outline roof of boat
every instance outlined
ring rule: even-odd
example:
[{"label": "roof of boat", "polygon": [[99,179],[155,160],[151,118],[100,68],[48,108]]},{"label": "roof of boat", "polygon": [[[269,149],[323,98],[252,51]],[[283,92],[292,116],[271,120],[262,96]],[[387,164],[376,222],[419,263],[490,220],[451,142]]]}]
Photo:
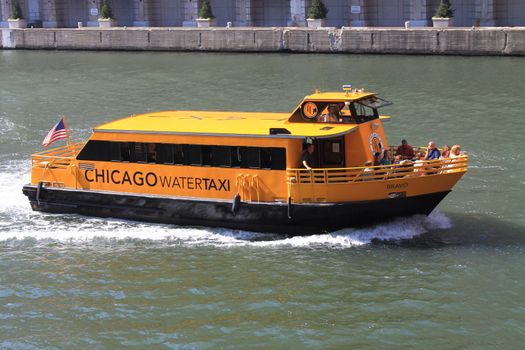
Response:
[{"label": "roof of boat", "polygon": [[[298,122],[288,122],[289,113],[245,112],[201,111],[187,111],[171,110],[130,116],[98,126],[93,131],[98,132],[139,133],[208,135],[268,137],[278,137],[293,138],[316,137],[321,138],[347,134],[358,126],[354,124]],[[270,129],[276,130],[272,135]]]},{"label": "roof of boat", "polygon": [[323,92],[317,91],[314,93],[305,97],[304,100],[321,101],[352,101],[361,99],[366,98],[371,96],[375,96],[375,93],[367,91],[354,89],[350,91],[336,92]]}]

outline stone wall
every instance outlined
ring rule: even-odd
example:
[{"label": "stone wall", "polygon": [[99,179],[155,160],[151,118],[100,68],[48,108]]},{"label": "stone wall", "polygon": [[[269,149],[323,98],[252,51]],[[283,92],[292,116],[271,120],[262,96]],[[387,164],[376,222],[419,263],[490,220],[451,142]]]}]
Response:
[{"label": "stone wall", "polygon": [[398,54],[441,54],[464,55],[525,55],[525,28],[503,28],[447,29],[417,28],[407,29],[353,28],[335,29],[327,28],[314,30],[302,28],[212,28],[208,29],[186,28],[112,28],[108,29],[92,28],[80,29],[24,29],[16,30],[2,29],[0,47],[11,49],[111,50],[142,50],[187,51],[288,52],[316,52]]}]

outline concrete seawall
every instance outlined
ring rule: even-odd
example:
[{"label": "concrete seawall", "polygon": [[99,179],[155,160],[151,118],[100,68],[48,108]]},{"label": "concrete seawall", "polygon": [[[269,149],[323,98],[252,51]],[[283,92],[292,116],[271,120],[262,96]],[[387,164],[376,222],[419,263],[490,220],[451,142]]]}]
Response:
[{"label": "concrete seawall", "polygon": [[107,29],[93,28],[71,29],[1,29],[0,47],[6,49],[46,49],[69,50],[147,50],[170,51],[215,51],[238,52],[287,52],[350,53],[473,55],[525,55],[525,27],[517,28],[452,28],[448,29],[418,28],[409,29],[397,28],[345,28],[341,29],[325,28],[316,30],[301,28],[277,28],[113,28]]}]

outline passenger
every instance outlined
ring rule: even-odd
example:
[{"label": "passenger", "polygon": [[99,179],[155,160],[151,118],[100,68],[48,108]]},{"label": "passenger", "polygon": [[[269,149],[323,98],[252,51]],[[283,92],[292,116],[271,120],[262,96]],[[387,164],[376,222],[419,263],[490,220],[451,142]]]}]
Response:
[{"label": "passenger", "polygon": [[381,165],[391,165],[392,163],[390,159],[390,153],[388,149],[385,149],[383,153],[383,156],[381,160]]},{"label": "passenger", "polygon": [[454,145],[453,145],[450,151],[450,153],[449,157],[452,158],[456,158],[462,156],[461,152],[460,151],[460,145],[456,145],[458,144]]},{"label": "passenger", "polygon": [[405,139],[401,140],[401,145],[397,148],[395,156],[400,155],[404,159],[413,159],[414,157],[414,152],[413,147],[409,145]]},{"label": "passenger", "polygon": [[366,177],[370,177],[374,175],[374,170],[375,169],[371,168],[373,164],[372,161],[366,161],[364,165],[365,165],[365,169],[364,167],[363,172],[361,175],[361,176],[366,178],[362,180],[365,181],[369,181],[373,179],[368,178]]},{"label": "passenger", "polygon": [[430,141],[428,145],[427,150],[425,157],[425,160],[428,160],[439,159],[440,155],[440,152],[438,148],[436,147],[435,142],[431,141]]},{"label": "passenger", "polygon": [[441,153],[440,159],[448,158],[450,154],[450,147],[447,145],[443,145]]},{"label": "passenger", "polygon": [[[394,173],[399,174],[395,176],[397,177],[413,176],[413,168],[414,162],[411,160],[406,159],[408,160],[400,160],[396,167]],[[395,157],[403,157],[399,155]]]},{"label": "passenger", "polygon": [[[453,145],[450,151],[450,153],[449,158],[453,159],[458,158],[463,156],[460,151],[460,146],[456,144],[457,145]],[[450,164],[449,164],[445,167],[453,169],[451,169],[444,171],[447,173],[455,172],[456,171],[455,168],[456,168],[460,165],[458,163],[451,160],[450,159]]]},{"label": "passenger", "polygon": [[394,158],[394,164],[398,164],[402,162],[400,161],[403,161],[403,156],[401,155],[396,155]]},{"label": "passenger", "polygon": [[421,176],[425,175],[428,168],[425,164],[426,159],[426,155],[422,152],[418,152],[416,156],[416,160],[414,163],[414,176]]},{"label": "passenger", "polygon": [[328,112],[327,114],[323,114],[319,117],[322,122],[335,123],[339,122],[339,108],[335,105],[332,104],[328,106]]},{"label": "passenger", "polygon": [[315,167],[316,161],[315,163],[315,158],[314,154],[315,150],[315,147],[313,143],[308,143],[307,149],[303,151],[302,158],[301,166],[305,169],[310,170]]},{"label": "passenger", "polygon": [[375,152],[374,155],[374,160],[373,165],[376,166],[380,166],[381,164],[381,160],[382,160],[381,156],[381,152]]}]

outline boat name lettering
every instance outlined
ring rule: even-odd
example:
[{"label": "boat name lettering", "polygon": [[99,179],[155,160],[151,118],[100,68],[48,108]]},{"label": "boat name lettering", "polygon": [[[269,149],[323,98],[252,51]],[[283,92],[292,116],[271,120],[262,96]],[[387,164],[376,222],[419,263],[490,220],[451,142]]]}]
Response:
[{"label": "boat name lettering", "polygon": [[401,183],[397,184],[389,184],[387,185],[387,189],[394,189],[407,188],[409,186],[408,183]]},{"label": "boat name lettering", "polygon": [[131,173],[127,171],[104,169],[88,169],[84,171],[84,176],[87,182],[122,184],[141,186],[147,185],[153,188],[159,184],[164,188],[174,188],[194,190],[219,191],[230,191],[230,180],[228,179],[179,176],[174,176],[158,175],[152,172],[145,173],[138,171]]}]

